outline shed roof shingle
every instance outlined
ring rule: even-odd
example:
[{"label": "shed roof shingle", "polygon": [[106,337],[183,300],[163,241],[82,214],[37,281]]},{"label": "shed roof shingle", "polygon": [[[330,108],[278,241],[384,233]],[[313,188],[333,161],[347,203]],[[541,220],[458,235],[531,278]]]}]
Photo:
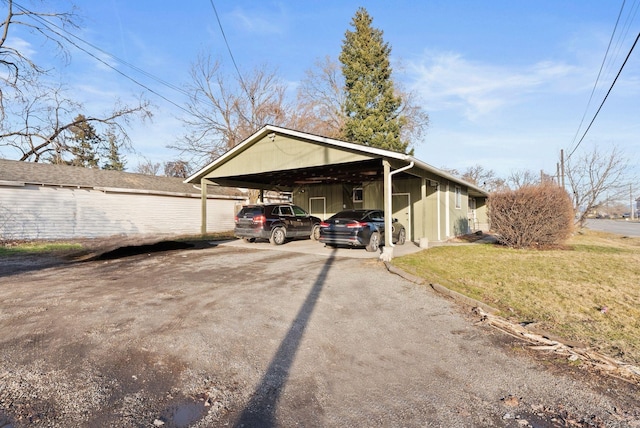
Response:
[{"label": "shed roof shingle", "polygon": [[[187,194],[200,194],[200,190],[189,184],[185,184],[182,179],[173,177],[155,176],[117,171],[86,168],[73,166],[48,164],[0,159],[0,181],[16,182],[32,184],[98,188],[107,188],[156,192],[165,192]],[[238,189],[212,186],[208,186],[208,194],[226,195],[230,196],[243,194]]]}]

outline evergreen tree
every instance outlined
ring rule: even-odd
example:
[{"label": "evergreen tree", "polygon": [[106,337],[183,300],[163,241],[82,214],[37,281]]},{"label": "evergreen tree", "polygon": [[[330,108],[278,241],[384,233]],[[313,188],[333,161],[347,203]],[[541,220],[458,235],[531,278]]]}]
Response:
[{"label": "evergreen tree", "polygon": [[124,171],[126,162],[123,156],[120,155],[119,151],[120,147],[116,141],[116,137],[113,133],[109,133],[107,137],[108,141],[108,146],[105,154],[106,162],[103,164],[102,169],[107,170],[111,170]]},{"label": "evergreen tree", "polygon": [[94,127],[86,120],[84,116],[80,114],[74,120],[75,124],[69,128],[72,134],[71,139],[71,144],[69,144],[69,151],[74,157],[70,163],[71,165],[92,168],[98,168],[98,162],[97,151],[101,145],[102,139],[97,133]]},{"label": "evergreen tree", "polygon": [[406,119],[401,115],[402,99],[395,94],[393,81],[391,77],[392,71],[389,60],[391,49],[383,39],[381,30],[372,27],[372,18],[362,6],[356,13],[351,24],[355,31],[347,30],[339,59],[342,65],[342,72],[345,78],[345,99],[343,107],[345,118],[343,134],[346,140],[370,146],[405,153],[409,143],[401,141],[400,134]]}]

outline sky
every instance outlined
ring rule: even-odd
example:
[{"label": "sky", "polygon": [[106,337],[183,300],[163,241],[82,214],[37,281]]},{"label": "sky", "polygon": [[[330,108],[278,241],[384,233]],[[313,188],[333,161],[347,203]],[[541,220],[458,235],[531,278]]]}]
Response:
[{"label": "sky", "polygon": [[[353,15],[360,6],[365,7],[390,46],[394,80],[416,95],[416,100],[429,115],[431,124],[421,140],[414,142],[415,157],[435,167],[462,170],[478,164],[504,178],[514,171],[527,170],[555,174],[561,148],[568,154],[573,151],[606,94],[639,33],[638,0],[540,0],[534,1],[502,0],[481,1],[439,0],[376,1],[324,0],[255,1],[193,0],[178,2],[155,0],[76,0],[82,27],[72,32],[103,51],[95,54],[117,68],[117,72],[83,52],[71,47],[69,62],[55,65],[61,79],[84,104],[87,111],[103,111],[118,99],[127,102],[144,92],[154,106],[153,122],[135,123],[128,132],[138,153],[126,153],[128,171],[144,160],[163,162],[178,159],[178,153],[166,147],[177,142],[185,131],[178,117],[185,113],[171,103],[185,105],[186,95],[160,83],[158,79],[182,88],[190,82],[189,70],[199,54],[206,53],[222,60],[224,73],[234,76],[235,70],[214,11],[214,6],[238,68],[245,72],[264,65],[276,71],[294,98],[296,88],[316,61],[328,55],[336,60]],[[630,161],[630,176],[640,176],[640,47],[635,48],[593,124],[573,156],[596,148],[604,152],[616,145]],[[35,61],[54,64],[51,47],[25,32],[16,32],[9,41],[24,48]],[[620,20],[595,92],[594,86],[620,13]],[[52,0],[45,3],[58,10],[69,10],[68,1]],[[20,0],[21,5],[34,10],[42,3]],[[0,155],[12,159],[17,155],[0,147]],[[104,51],[134,66],[135,70],[107,56]],[[125,78],[124,74],[152,89],[153,93]]]}]

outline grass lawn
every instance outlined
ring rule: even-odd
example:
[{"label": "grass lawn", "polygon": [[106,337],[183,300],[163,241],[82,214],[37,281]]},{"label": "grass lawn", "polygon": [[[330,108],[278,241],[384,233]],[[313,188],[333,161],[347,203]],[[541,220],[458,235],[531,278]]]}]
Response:
[{"label": "grass lawn", "polygon": [[537,322],[537,328],[567,339],[580,342],[605,354],[635,365],[640,364],[640,238],[628,238],[584,229],[572,238],[563,249],[547,250],[516,250],[489,244],[435,247],[412,255],[394,259],[393,264],[431,283],[436,283],[486,303],[500,311],[500,315],[518,322]]},{"label": "grass lawn", "polygon": [[46,254],[64,252],[75,250],[80,250],[84,247],[79,243],[65,242],[41,242],[35,241],[33,242],[13,243],[4,245],[0,245],[0,256],[24,255],[29,254]]},{"label": "grass lawn", "polygon": [[[94,243],[91,239],[74,241],[40,241],[36,240],[32,241],[16,241],[0,242],[0,256],[34,255],[38,254],[49,255],[58,255],[79,252],[87,249],[84,243],[88,243],[89,247],[98,247],[107,243],[111,244],[117,242],[117,238],[96,238]],[[204,235],[188,235],[166,238],[166,240],[184,242],[213,241],[233,239],[233,230],[226,232],[217,232]],[[137,245],[137,243],[125,240],[121,245]],[[155,242],[160,239],[147,238],[148,242]],[[146,242],[142,238],[141,243]]]}]

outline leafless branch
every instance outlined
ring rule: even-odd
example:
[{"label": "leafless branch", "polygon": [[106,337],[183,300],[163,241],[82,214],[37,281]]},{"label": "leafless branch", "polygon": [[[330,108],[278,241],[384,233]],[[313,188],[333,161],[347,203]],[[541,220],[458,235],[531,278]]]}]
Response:
[{"label": "leafless branch", "polygon": [[582,225],[588,216],[599,204],[618,199],[626,189],[628,184],[624,179],[625,173],[628,168],[628,160],[620,150],[615,146],[608,151],[600,151],[596,146],[591,152],[587,152],[579,156],[572,157],[565,165],[566,177],[573,197],[574,209],[578,214],[577,223]]},{"label": "leafless branch", "polygon": [[242,141],[266,124],[287,126],[291,109],[285,100],[285,86],[280,81],[274,71],[269,71],[265,66],[259,67],[243,77],[230,78],[222,73],[220,62],[207,55],[200,55],[191,69],[191,82],[188,89],[192,95],[186,107],[190,114],[182,118],[186,132],[180,143],[168,147],[178,150],[180,154],[190,156],[194,164],[201,164],[216,158]]}]

